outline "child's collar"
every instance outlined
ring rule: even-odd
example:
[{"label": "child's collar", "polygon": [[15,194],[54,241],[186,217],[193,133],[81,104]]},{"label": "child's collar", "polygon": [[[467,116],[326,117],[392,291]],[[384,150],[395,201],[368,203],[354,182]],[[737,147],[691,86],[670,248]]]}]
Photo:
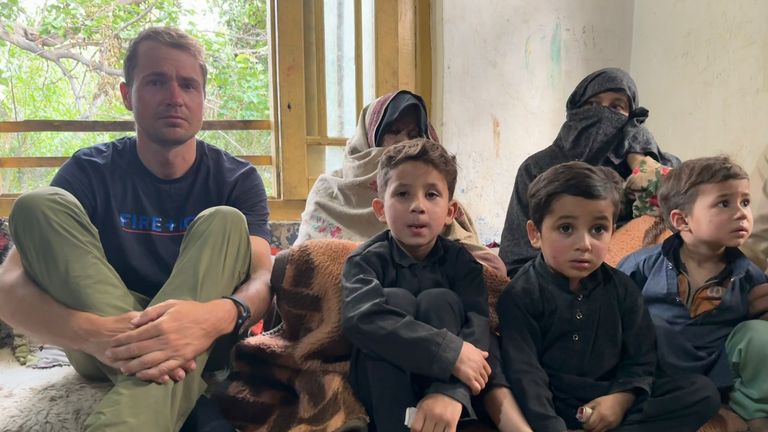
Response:
[{"label": "child's collar", "polygon": [[562,274],[552,269],[545,261],[542,253],[540,251],[538,255],[535,259],[534,268],[538,274],[542,275],[547,281],[562,290],[567,291],[575,295],[582,295],[589,296],[595,289],[603,284],[602,268],[604,264],[602,264],[591,273],[579,282],[580,288],[577,292],[570,289],[570,282],[568,278]]},{"label": "child's collar", "polygon": [[444,253],[443,247],[441,243],[441,236],[438,236],[431,250],[423,260],[417,260],[405,251],[398,243],[389,229],[387,232],[387,240],[390,245],[390,248],[394,261],[401,266],[406,267],[416,264],[427,263],[432,261],[442,256]]},{"label": "child's collar", "polygon": [[[684,243],[681,234],[677,232],[665,239],[661,246],[661,252],[668,262],[671,263],[678,273],[682,270],[680,255],[680,251]],[[750,263],[747,259],[742,259],[746,256],[737,248],[733,247],[726,247],[724,253],[725,267],[733,272],[733,276],[738,276],[746,272]]]}]

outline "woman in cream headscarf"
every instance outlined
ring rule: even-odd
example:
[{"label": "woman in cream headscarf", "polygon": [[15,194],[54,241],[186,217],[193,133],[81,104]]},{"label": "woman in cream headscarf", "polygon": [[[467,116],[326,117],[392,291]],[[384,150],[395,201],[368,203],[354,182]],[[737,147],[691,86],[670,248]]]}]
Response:
[{"label": "woman in cream headscarf", "polygon": [[[376,178],[379,159],[387,146],[418,137],[426,137],[439,143],[436,132],[428,121],[425,105],[421,97],[405,90],[382,96],[364,108],[360,115],[355,133],[347,142],[342,169],[319,177],[309,194],[295,245],[310,239],[335,238],[362,242],[383,231],[387,227],[375,217],[371,203],[377,195]],[[504,274],[505,268],[500,259],[479,242],[472,219],[460,203],[459,209],[453,223],[445,228],[441,235],[447,238],[461,242],[479,262]]]}]

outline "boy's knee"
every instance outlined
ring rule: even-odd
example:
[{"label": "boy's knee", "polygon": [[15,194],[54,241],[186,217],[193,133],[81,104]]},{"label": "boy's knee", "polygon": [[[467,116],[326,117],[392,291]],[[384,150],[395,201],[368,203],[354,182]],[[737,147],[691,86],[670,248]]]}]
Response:
[{"label": "boy's knee", "polygon": [[730,355],[735,349],[754,351],[764,352],[764,357],[768,357],[768,321],[760,320],[749,320],[741,323],[733,329],[726,342],[726,348]]},{"label": "boy's knee", "polygon": [[762,320],[754,319],[745,321],[736,326],[732,332],[732,334],[742,334],[748,337],[753,338],[765,338],[763,340],[768,340],[768,321]]},{"label": "boy's knee", "polygon": [[411,317],[415,316],[416,310],[416,298],[407,290],[400,288],[384,288],[384,293],[386,298],[387,304],[402,311]]},{"label": "boy's knee", "polygon": [[423,291],[419,294],[417,300],[420,308],[429,308],[446,306],[450,306],[454,308],[462,308],[463,306],[462,301],[454,291],[444,288],[434,288]]},{"label": "boy's knee", "polygon": [[464,320],[464,308],[461,300],[456,293],[448,289],[440,288],[434,288],[426,290],[419,294],[416,301],[417,305],[416,315],[416,319],[431,325],[437,328],[446,328],[452,333],[457,334]]}]

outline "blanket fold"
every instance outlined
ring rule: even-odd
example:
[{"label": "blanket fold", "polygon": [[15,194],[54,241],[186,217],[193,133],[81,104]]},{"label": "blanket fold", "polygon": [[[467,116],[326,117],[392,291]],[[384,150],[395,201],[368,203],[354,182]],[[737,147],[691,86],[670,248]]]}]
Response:
[{"label": "blanket fold", "polygon": [[[358,246],[356,242],[336,240],[311,240],[293,248],[277,258],[276,270],[285,269],[282,277],[273,277],[272,284],[283,323],[272,331],[248,338],[236,345],[233,356],[237,373],[232,375],[216,392],[215,396],[225,416],[243,431],[367,431],[368,417],[346,380],[349,368],[350,343],[341,335],[341,298],[340,277],[345,258]],[[284,268],[281,261],[287,259]]]}]

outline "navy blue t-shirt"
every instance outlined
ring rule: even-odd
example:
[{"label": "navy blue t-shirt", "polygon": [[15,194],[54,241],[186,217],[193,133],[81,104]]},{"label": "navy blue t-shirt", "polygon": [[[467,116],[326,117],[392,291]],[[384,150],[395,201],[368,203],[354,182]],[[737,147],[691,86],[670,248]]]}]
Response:
[{"label": "navy blue t-shirt", "polygon": [[250,235],[262,237],[269,241],[267,197],[263,183],[257,171],[252,165],[202,141],[197,140],[197,154],[193,166],[180,178],[169,180],[159,178],[146,168],[138,157],[135,137],[124,137],[115,141],[78,150],[58,171],[51,184],[71,192],[83,206],[98,231],[106,257],[129,289],[153,298],[170,275],[179,253],[181,242],[188,226],[199,213],[208,208],[223,205],[236,208],[245,215]]}]

